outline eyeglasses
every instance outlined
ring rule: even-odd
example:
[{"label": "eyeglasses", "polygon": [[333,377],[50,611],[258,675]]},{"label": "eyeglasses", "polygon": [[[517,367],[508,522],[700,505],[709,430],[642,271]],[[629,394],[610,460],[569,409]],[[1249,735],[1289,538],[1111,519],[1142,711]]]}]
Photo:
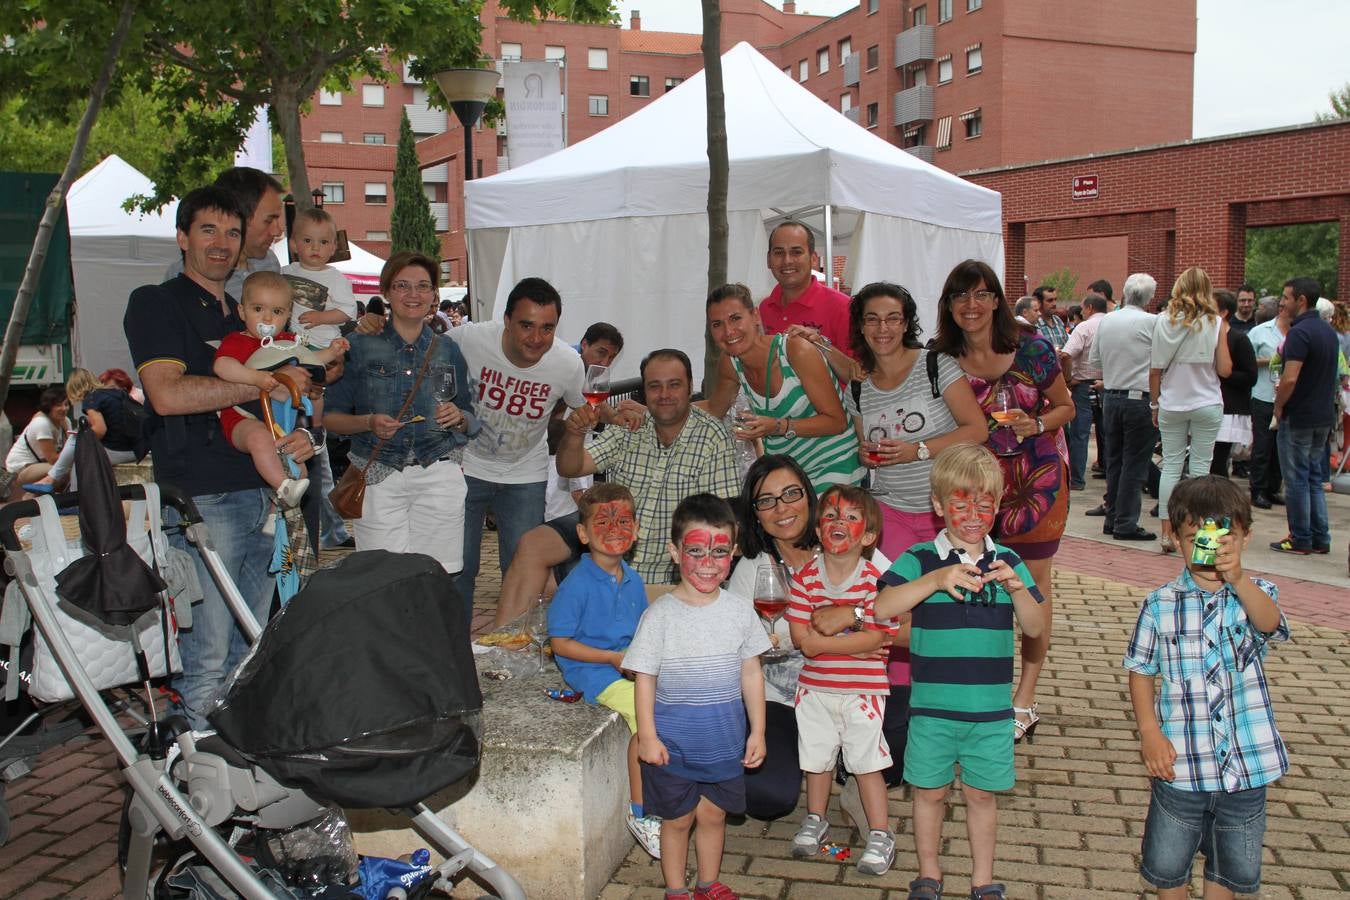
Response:
[{"label": "eyeglasses", "polygon": [[432,292],[434,285],[428,281],[415,282],[417,283],[400,280],[392,283],[391,288],[394,292],[403,293],[414,293],[424,294]]},{"label": "eyeglasses", "polygon": [[862,325],[864,328],[873,329],[879,328],[883,324],[889,328],[894,329],[899,329],[904,327],[905,319],[903,315],[895,313],[883,317],[873,314],[867,314],[862,317]]},{"label": "eyeglasses", "polygon": [[996,296],[992,291],[984,290],[979,291],[968,291],[952,294],[950,300],[951,304],[976,302],[981,305],[990,305],[994,300]]},{"label": "eyeglasses", "polygon": [[755,509],[761,511],[767,511],[773,508],[780,502],[785,504],[797,502],[805,496],[805,489],[799,486],[793,486],[786,489],[777,495],[762,495],[755,498],[753,504]]}]

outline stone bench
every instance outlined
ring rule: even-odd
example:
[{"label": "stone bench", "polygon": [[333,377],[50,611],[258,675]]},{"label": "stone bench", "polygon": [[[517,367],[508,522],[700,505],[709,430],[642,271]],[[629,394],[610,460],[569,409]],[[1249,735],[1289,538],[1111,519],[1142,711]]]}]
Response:
[{"label": "stone bench", "polygon": [[[484,701],[481,767],[475,781],[450,787],[425,803],[486,855],[518,879],[528,897],[552,900],[588,900],[597,896],[634,843],[623,823],[628,803],[626,756],[629,732],[621,717],[610,710],[582,702],[562,703],[545,696],[544,689],[564,684],[556,669],[550,665],[544,677],[514,678],[501,682],[482,679]],[[348,814],[359,853],[393,857],[427,845],[402,819],[382,811],[350,810]]]}]

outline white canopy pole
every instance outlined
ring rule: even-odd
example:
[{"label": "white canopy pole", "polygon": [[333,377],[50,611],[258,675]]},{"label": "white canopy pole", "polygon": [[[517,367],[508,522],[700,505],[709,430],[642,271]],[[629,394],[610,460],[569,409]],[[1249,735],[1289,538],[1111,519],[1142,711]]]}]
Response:
[{"label": "white canopy pole", "polygon": [[824,239],[826,256],[823,262],[823,269],[826,275],[826,287],[838,289],[833,271],[833,244],[832,221],[832,207],[828,202],[824,207]]}]

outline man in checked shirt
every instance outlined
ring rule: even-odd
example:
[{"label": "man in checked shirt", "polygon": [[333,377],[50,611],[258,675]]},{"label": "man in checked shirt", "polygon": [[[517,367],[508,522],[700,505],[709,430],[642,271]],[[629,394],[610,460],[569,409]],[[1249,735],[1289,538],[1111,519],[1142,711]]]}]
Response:
[{"label": "man in checked shirt", "polygon": [[[1149,594],[1123,661],[1142,744],[1140,753],[1152,779],[1151,800],[1143,838],[1140,872],[1164,900],[1187,897],[1196,850],[1204,854],[1205,899],[1216,900],[1259,891],[1267,787],[1289,768],[1285,745],[1277,731],[1262,664],[1269,642],[1289,640],[1288,626],[1278,606],[1276,585],[1244,574],[1241,555],[1251,536],[1250,500],[1227,478],[1207,476],[1184,481],[1173,493],[1167,511],[1187,566],[1177,579]],[[1207,518],[1228,526],[1212,566],[1195,562],[1195,535]]]}]

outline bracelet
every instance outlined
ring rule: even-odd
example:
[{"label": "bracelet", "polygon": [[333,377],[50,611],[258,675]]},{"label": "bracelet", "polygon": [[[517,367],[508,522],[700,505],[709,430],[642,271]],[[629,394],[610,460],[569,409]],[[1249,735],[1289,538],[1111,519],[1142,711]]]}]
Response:
[{"label": "bracelet", "polygon": [[1037,415],[1036,421],[1038,428],[1037,435],[1045,433],[1045,428],[1043,418]]}]

